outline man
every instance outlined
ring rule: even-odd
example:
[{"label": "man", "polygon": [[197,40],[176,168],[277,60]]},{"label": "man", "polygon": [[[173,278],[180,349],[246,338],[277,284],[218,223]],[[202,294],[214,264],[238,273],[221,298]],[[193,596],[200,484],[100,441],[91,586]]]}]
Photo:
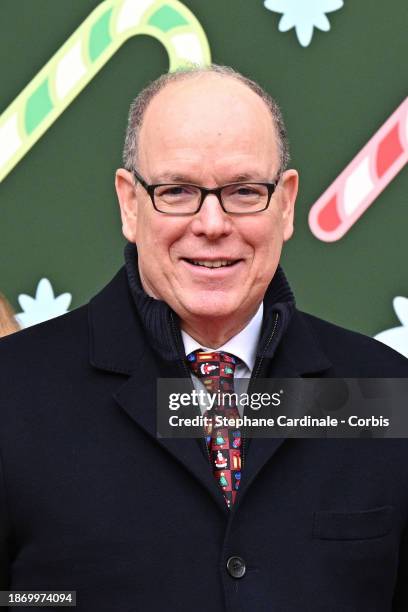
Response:
[{"label": "man", "polygon": [[[214,470],[213,456],[222,467],[225,456],[212,431],[206,439],[164,439],[156,436],[156,379],[182,377],[209,382],[210,365],[219,373],[211,379],[233,385],[233,377],[407,377],[407,360],[379,343],[299,312],[279,262],[282,246],[292,235],[298,174],[289,168],[286,135],[278,107],[256,84],[227,68],[211,68],[161,77],[137,98],[131,108],[124,155],[125,167],[117,171],[116,183],[124,234],[128,240],[126,264],[110,284],[85,307],[2,341],[0,348],[1,473],[0,478],[0,586],[10,590],[77,590],[77,609],[89,611],[243,611],[403,611],[408,607],[407,580],[408,445],[404,440],[336,439],[253,439],[236,446],[241,472]],[[235,442],[227,429],[225,442]],[[242,482],[232,488],[238,473]]]}]

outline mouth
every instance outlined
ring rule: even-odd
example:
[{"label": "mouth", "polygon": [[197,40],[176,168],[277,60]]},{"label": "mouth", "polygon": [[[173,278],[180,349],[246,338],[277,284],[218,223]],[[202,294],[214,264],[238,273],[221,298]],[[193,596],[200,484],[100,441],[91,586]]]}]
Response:
[{"label": "mouth", "polygon": [[234,266],[243,260],[241,259],[219,259],[215,260],[195,259],[183,258],[183,261],[195,266],[199,267],[203,267],[209,269],[214,269],[225,268]]}]

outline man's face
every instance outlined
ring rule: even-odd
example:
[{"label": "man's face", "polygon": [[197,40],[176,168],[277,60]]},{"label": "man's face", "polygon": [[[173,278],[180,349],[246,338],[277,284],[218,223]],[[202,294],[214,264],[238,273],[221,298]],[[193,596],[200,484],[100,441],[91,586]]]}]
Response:
[{"label": "man's face", "polygon": [[[293,229],[293,210],[297,187],[296,171],[287,171],[283,176],[267,210],[256,214],[230,215],[224,213],[215,195],[208,195],[199,213],[184,217],[166,215],[154,210],[149,196],[140,184],[133,185],[132,176],[123,169],[117,172],[116,184],[121,207],[123,230],[127,239],[137,244],[140,274],[145,291],[150,295],[169,304],[187,328],[192,321],[212,322],[234,320],[243,327],[258,307],[278,265],[283,242],[291,236]],[[139,140],[138,172],[149,184],[183,182],[213,188],[241,180],[270,182],[275,180],[279,169],[279,154],[271,116],[264,102],[246,86],[230,78],[207,74],[170,84],[154,97],[145,113]],[[229,266],[209,267],[219,261],[228,262]]]}]

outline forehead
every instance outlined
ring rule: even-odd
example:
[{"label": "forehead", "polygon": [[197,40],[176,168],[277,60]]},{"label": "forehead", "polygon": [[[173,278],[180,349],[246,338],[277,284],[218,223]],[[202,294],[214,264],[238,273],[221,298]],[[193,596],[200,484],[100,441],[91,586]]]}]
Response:
[{"label": "forehead", "polygon": [[247,86],[233,78],[216,75],[201,74],[169,84],[154,97],[146,109],[139,135],[139,161],[149,167],[154,163],[165,163],[185,160],[199,163],[211,160],[214,165],[220,164],[224,160],[242,159],[243,164],[246,158],[258,159],[262,163],[276,163],[279,157],[275,129],[271,113],[265,102]]}]

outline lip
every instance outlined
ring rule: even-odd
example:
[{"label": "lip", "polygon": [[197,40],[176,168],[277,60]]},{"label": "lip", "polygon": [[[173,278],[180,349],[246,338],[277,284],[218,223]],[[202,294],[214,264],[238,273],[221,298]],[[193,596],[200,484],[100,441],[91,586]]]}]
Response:
[{"label": "lip", "polygon": [[231,260],[231,258],[223,257],[214,258],[204,257],[194,257],[194,261],[221,261],[219,260],[228,261],[236,261],[232,264],[227,266],[222,266],[214,268],[210,268],[193,264],[189,262],[187,258],[181,258],[180,260],[185,267],[193,273],[197,275],[213,278],[225,276],[236,272],[240,266],[244,264],[244,260],[242,259]]}]

